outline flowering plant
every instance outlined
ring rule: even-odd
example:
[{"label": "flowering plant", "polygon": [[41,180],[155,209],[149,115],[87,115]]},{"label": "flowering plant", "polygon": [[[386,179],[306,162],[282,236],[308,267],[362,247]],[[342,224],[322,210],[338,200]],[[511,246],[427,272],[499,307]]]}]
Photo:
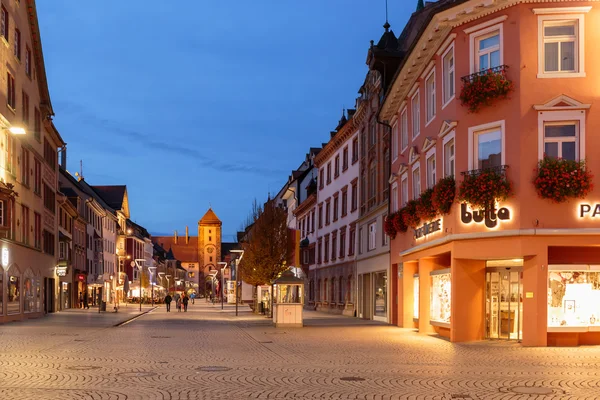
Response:
[{"label": "flowering plant", "polygon": [[488,106],[492,104],[494,100],[501,98],[507,98],[509,93],[514,89],[513,83],[507,78],[506,73],[507,66],[504,66],[491,69],[463,78],[463,86],[459,97],[462,105],[468,107],[469,112],[475,113],[483,106]]},{"label": "flowering plant", "polygon": [[437,184],[434,186],[432,195],[431,200],[432,205],[439,214],[448,214],[450,211],[455,198],[456,190],[456,184],[453,176],[449,176],[439,180]]},{"label": "flowering plant", "polygon": [[408,226],[406,224],[404,220],[404,215],[406,211],[404,207],[398,211],[399,212],[394,213],[393,221],[394,227],[397,233],[401,232],[405,232],[408,230]]},{"label": "flowering plant", "polygon": [[431,188],[424,191],[420,196],[417,202],[416,209],[419,219],[423,221],[427,221],[431,220],[436,217],[438,213],[432,202],[433,189]]},{"label": "flowering plant", "polygon": [[538,194],[541,198],[548,199],[556,203],[561,203],[573,198],[584,198],[593,188],[593,174],[585,168],[585,161],[579,161],[569,160],[545,156],[540,160],[536,169],[536,176],[533,182]]},{"label": "flowering plant", "polygon": [[404,206],[403,219],[404,223],[407,227],[416,228],[419,224],[421,220],[418,214],[417,208],[418,204],[418,200],[411,200],[407,202],[405,208]]},{"label": "flowering plant", "polygon": [[385,218],[384,225],[384,230],[386,234],[387,235],[392,239],[394,239],[397,233],[397,231],[393,222],[394,219],[398,212],[395,212],[390,214]]},{"label": "flowering plant", "polygon": [[484,209],[491,206],[497,201],[505,201],[512,193],[512,185],[508,180],[505,173],[496,169],[487,169],[465,175],[459,189],[458,196],[459,200],[470,204],[472,208]]}]

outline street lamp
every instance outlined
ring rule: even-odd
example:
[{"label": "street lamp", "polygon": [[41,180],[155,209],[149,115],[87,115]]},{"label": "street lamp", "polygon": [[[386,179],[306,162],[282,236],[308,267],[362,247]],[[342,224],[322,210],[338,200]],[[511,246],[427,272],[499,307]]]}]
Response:
[{"label": "street lamp", "polygon": [[223,268],[221,268],[221,291],[220,296],[222,300],[221,303],[222,307],[222,311],[224,307],[224,271],[227,265],[227,262],[218,262],[219,265],[223,265]]},{"label": "street lamp", "polygon": [[142,309],[142,276],[144,263],[143,265],[142,261],[145,262],[145,260],[143,259],[136,259],[130,263],[132,267],[137,267],[139,271],[139,301],[139,310],[141,313]]},{"label": "street lamp", "polygon": [[[240,272],[238,268],[239,265],[242,259],[244,254],[244,250],[243,250],[234,249],[229,251],[232,253],[239,253],[240,255],[235,264],[236,268],[235,278],[236,278],[236,310],[236,316],[238,316],[238,301],[241,293],[240,280],[241,282],[240,276]],[[240,293],[237,292],[239,291]]]},{"label": "street lamp", "polygon": [[8,130],[11,134],[16,135],[25,135],[26,133],[26,132],[25,128],[21,127],[13,126],[12,127],[6,128],[4,129]]},{"label": "street lamp", "polygon": [[154,290],[153,292],[154,283],[153,278],[154,280],[154,274],[157,268],[158,267],[148,267],[148,268],[150,275],[151,288],[152,306],[154,306]]}]

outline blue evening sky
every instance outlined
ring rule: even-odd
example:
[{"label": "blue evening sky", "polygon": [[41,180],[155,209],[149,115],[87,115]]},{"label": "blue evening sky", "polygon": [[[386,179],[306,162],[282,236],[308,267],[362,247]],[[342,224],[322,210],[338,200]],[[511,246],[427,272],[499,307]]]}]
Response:
[{"label": "blue evening sky", "polygon": [[[292,170],[299,166],[309,148],[327,141],[344,108],[352,108],[367,71],[365,62],[370,39],[379,41],[385,20],[385,0],[198,0],[183,2],[149,0],[37,0],[47,75],[55,113],[55,123],[68,145],[68,169],[74,174],[83,159],[83,176],[91,185],[127,184],[132,218],[153,233],[171,234],[176,229],[181,235],[188,224],[192,233],[210,204],[223,222],[224,240],[231,240],[247,216],[254,198],[264,202],[269,192],[277,193]],[[418,0],[389,0],[389,20],[397,36],[415,8]]]}]

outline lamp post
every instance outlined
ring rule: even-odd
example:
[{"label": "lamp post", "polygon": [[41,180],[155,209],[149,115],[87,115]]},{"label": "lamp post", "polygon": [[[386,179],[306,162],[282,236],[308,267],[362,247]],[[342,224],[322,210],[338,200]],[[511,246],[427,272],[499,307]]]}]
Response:
[{"label": "lamp post", "polygon": [[151,296],[152,298],[151,303],[153,307],[154,305],[154,293],[153,289],[154,285],[154,281],[153,281],[155,270],[156,272],[157,267],[148,267],[149,273],[150,273],[151,291]]},{"label": "lamp post", "polygon": [[221,291],[220,295],[221,299],[222,311],[224,308],[224,271],[227,265],[227,262],[218,262],[219,265],[223,265],[223,267],[221,269]]},{"label": "lamp post", "polygon": [[[239,253],[240,255],[238,259],[236,261],[236,275],[235,273],[236,280],[236,316],[238,316],[238,304],[239,298],[241,294],[241,285],[240,272],[238,268],[239,265],[242,259],[244,254],[244,250],[239,250],[235,249],[230,251],[230,252],[235,253]],[[238,292],[239,289],[239,294]]]}]

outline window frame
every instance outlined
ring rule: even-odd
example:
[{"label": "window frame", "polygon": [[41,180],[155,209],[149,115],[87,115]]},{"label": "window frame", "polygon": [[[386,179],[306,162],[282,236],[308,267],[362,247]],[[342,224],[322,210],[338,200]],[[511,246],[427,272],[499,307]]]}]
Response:
[{"label": "window frame", "polygon": [[503,65],[504,61],[504,45],[503,22],[508,17],[504,16],[499,18],[502,22],[490,26],[484,27],[486,24],[481,24],[483,25],[480,30],[478,26],[474,27],[469,30],[470,50],[470,73],[473,74],[479,71],[478,64],[479,66],[479,55],[475,58],[475,52],[479,53],[476,45],[482,40],[489,37],[494,36],[491,34],[498,30],[499,36],[499,50],[500,58],[499,65]]},{"label": "window frame", "polygon": [[[501,132],[501,165],[505,165],[506,151],[505,124],[505,120],[502,120],[493,122],[468,128],[468,149],[469,153],[468,162],[468,170],[479,169],[474,167],[476,154],[474,145],[475,141],[475,136],[482,133],[490,131],[494,129],[499,128]],[[456,143],[455,145],[455,152],[456,150]]]},{"label": "window frame", "polygon": [[[449,133],[443,138],[442,146],[443,164],[443,176],[445,177],[452,176],[456,176],[456,150],[455,131],[453,130]],[[454,154],[452,158],[454,163],[452,171],[452,175],[447,173],[448,159],[449,158],[446,153],[446,147],[452,140],[454,147]]]},{"label": "window frame", "polygon": [[[412,141],[420,135],[420,92],[418,88],[411,98],[411,128]],[[417,105],[416,109],[416,113],[415,110],[415,104]],[[414,123],[416,118],[416,124]],[[414,133],[416,128],[416,134]],[[416,104],[415,99],[417,99]]]},{"label": "window frame", "polygon": [[[452,41],[448,48],[443,52],[441,57],[442,69],[442,111],[456,96],[456,62],[454,46],[454,41]],[[453,77],[452,81],[453,87],[452,95],[447,98],[447,86],[449,79],[446,69],[446,63],[445,58],[451,53],[452,58],[453,62],[452,71]]]},{"label": "window frame", "polygon": [[401,154],[409,147],[409,143],[408,114],[408,108],[406,105],[401,112],[400,119],[400,140]]},{"label": "window frame", "polygon": [[391,186],[391,196],[390,194],[391,200],[391,211],[392,213],[398,211],[399,207],[398,208],[399,200],[398,183],[396,180]]},{"label": "window frame", "polygon": [[[436,150],[435,146],[426,153],[425,161],[426,171],[426,185],[427,189],[432,189],[437,182],[437,169]],[[433,160],[433,171],[430,171],[430,160]]]},{"label": "window frame", "polygon": [[[424,81],[425,95],[425,103],[426,119],[425,128],[435,119],[437,113],[436,104],[436,82],[436,69],[434,65],[430,72],[429,72]],[[430,80],[432,80],[432,87],[430,92]],[[434,112],[430,115],[429,116],[430,111]]]},{"label": "window frame", "polygon": [[[417,162],[413,165],[411,172],[411,180],[412,200],[418,200],[419,197],[422,192],[421,181],[420,164],[421,163]],[[415,180],[415,172],[417,172],[418,170],[418,180]],[[418,194],[416,188],[415,183],[418,183]]]},{"label": "window frame", "polygon": [[369,223],[367,227],[368,238],[367,239],[367,252],[375,250],[377,247],[377,226],[376,228],[377,223],[376,221],[372,221],[374,222]]},{"label": "window frame", "polygon": [[406,172],[401,176],[400,183],[400,207],[404,207],[407,203],[409,199],[409,192],[408,177],[408,173]]},{"label": "window frame", "polygon": [[538,112],[538,160],[542,160],[544,155],[545,133],[545,129],[546,123],[569,122],[578,122],[577,137],[576,154],[578,154],[578,160],[584,160],[586,156],[585,146],[586,142],[586,126],[585,122],[586,118],[586,112],[582,110],[563,110],[559,111],[550,111]]},{"label": "window frame", "polygon": [[392,138],[391,136],[392,148],[392,163],[397,161],[399,154],[399,138],[398,133],[399,135],[398,127],[398,123],[397,121],[393,123],[391,132]]},{"label": "window frame", "polygon": [[[586,77],[585,68],[585,14],[591,10],[591,7],[569,7],[543,8],[533,9],[534,14],[538,15],[537,21],[538,25],[538,69],[537,78],[575,78]],[[545,72],[544,29],[544,21],[576,21],[576,29],[575,60],[576,70],[573,72],[561,72],[555,71],[549,72]]]}]

